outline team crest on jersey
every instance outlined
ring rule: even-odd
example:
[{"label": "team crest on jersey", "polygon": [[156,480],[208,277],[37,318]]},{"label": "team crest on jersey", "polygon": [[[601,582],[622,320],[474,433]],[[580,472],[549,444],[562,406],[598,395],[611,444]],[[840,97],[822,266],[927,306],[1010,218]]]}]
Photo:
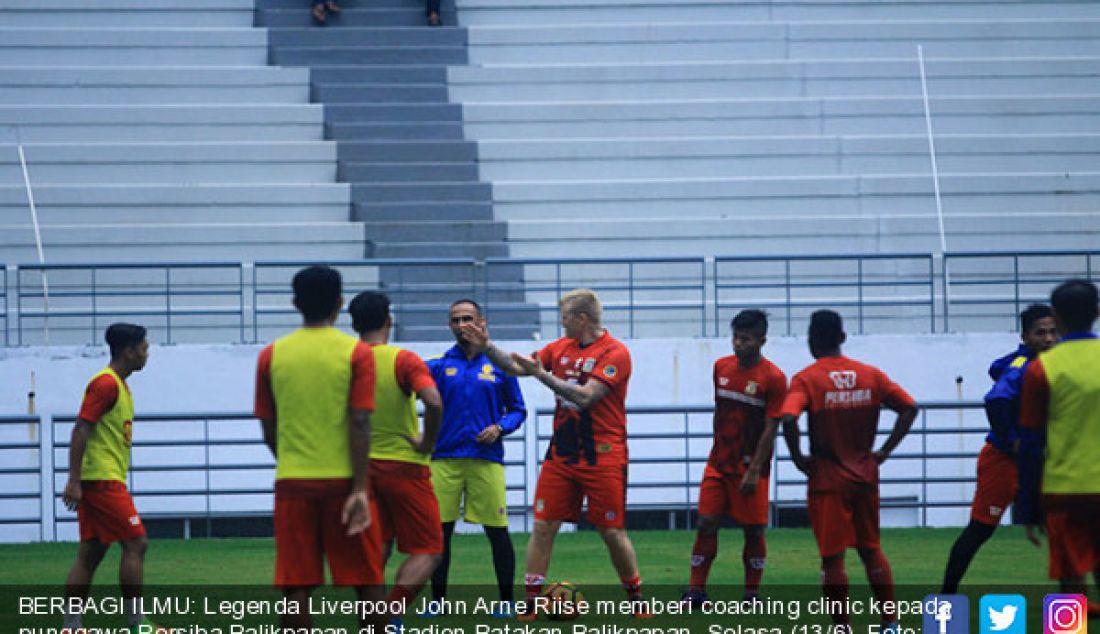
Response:
[{"label": "team crest on jersey", "polygon": [[616,517],[616,513],[613,511],[607,511],[605,515],[605,519],[608,521],[614,521]]},{"label": "team crest on jersey", "polygon": [[449,367],[445,369],[445,375],[448,376],[452,376],[452,377],[457,375],[457,368],[451,367]]},{"label": "team crest on jersey", "polygon": [[485,381],[494,382],[496,381],[496,377],[494,373],[494,367],[490,364],[486,363],[481,367],[481,371],[478,376],[479,379]]},{"label": "team crest on jersey", "polygon": [[990,514],[993,517],[1000,517],[1004,511],[1003,507],[991,505],[989,508]]},{"label": "team crest on jersey", "polygon": [[844,371],[834,371],[829,373],[829,377],[837,389],[847,390],[855,388],[857,381],[857,374],[855,371],[848,370]]},{"label": "team crest on jersey", "polygon": [[559,360],[559,364],[562,365],[568,365],[570,360],[568,356],[561,356]]},{"label": "team crest on jersey", "polygon": [[723,386],[727,386],[729,383],[729,379],[726,377],[719,377],[719,385]]},{"label": "team crest on jersey", "polygon": [[603,370],[603,374],[608,378],[614,378],[617,374],[617,370],[616,366],[612,365],[607,365]]},{"label": "team crest on jersey", "polygon": [[589,358],[584,361],[582,368],[582,372],[591,372],[594,368],[597,361],[593,358]]},{"label": "team crest on jersey", "polygon": [[749,381],[746,386],[745,390],[745,394],[750,395],[755,395],[758,391],[758,384],[754,381]]},{"label": "team crest on jersey", "polygon": [[487,363],[482,366],[481,371],[484,374],[492,374],[494,370],[493,366]]}]

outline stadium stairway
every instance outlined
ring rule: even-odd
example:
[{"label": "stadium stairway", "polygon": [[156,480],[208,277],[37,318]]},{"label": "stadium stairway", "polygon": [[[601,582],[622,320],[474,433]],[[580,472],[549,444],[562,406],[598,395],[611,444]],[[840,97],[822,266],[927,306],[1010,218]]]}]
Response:
[{"label": "stadium stairway", "polygon": [[0,259],[8,264],[35,261],[34,238],[16,143],[23,143],[48,262],[139,261],[249,261],[292,258],[315,259],[363,257],[365,223],[349,220],[351,189],[338,181],[336,144],[323,140],[323,107],[309,103],[309,77],[304,69],[270,67],[267,63],[267,35],[253,26],[253,0],[0,0]]},{"label": "stadium stairway", "polygon": [[[507,225],[495,219],[490,185],[479,178],[478,146],[465,138],[461,107],[448,99],[447,69],[467,65],[467,29],[456,26],[453,1],[442,3],[443,27],[426,27],[423,0],[346,0],[341,13],[330,16],[325,26],[313,25],[308,4],[297,0],[257,0],[256,23],[268,29],[271,63],[281,66],[300,66],[309,68],[312,99],[324,106],[327,135],[337,146],[339,180],[350,183],[354,219],[365,223],[368,256],[378,258],[488,258],[509,256]],[[399,283],[405,290],[399,300],[409,309],[398,325],[398,338],[405,340],[451,339],[442,315],[415,306],[446,304],[469,293],[469,267],[383,267],[381,274],[383,288]],[[501,338],[529,338],[538,327],[535,308],[524,304],[522,268],[501,266],[492,267],[487,309],[494,314],[494,335]]]},{"label": "stadium stairway", "polygon": [[458,0],[459,21],[469,29],[470,66],[449,68],[451,99],[462,103],[467,135],[478,142],[482,178],[492,183],[497,217],[507,221],[513,255],[529,257],[572,255],[655,256],[937,251],[939,239],[917,52],[923,46],[949,249],[1095,249],[1100,225],[1100,3],[1081,1],[888,0],[689,0]]}]

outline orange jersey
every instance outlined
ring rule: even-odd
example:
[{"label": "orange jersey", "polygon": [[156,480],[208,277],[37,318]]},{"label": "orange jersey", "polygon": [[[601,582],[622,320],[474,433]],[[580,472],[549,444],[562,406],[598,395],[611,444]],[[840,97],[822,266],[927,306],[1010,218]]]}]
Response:
[{"label": "orange jersey", "polygon": [[[713,373],[715,408],[714,443],[707,464],[724,475],[740,475],[751,461],[764,430],[766,418],[779,418],[787,389],[786,376],[778,367],[764,358],[751,368],[742,369],[736,355],[729,355],[715,361]],[[770,455],[760,475],[767,477],[770,473]]]},{"label": "orange jersey", "polygon": [[781,414],[797,416],[803,411],[808,411],[811,456],[815,458],[809,486],[811,491],[839,491],[850,483],[878,485],[878,465],[872,454],[881,406],[885,405],[895,411],[901,411],[916,404],[911,396],[879,369],[842,356],[821,358],[794,376]]},{"label": "orange jersey", "polygon": [[562,338],[546,346],[537,353],[538,359],[544,368],[560,379],[581,386],[593,379],[604,383],[610,388],[609,392],[588,410],[582,410],[572,403],[558,397],[554,420],[554,437],[545,459],[561,459],[566,463],[576,463],[583,459],[589,464],[627,464],[625,399],[632,365],[629,352],[623,344],[605,331],[597,340],[583,347],[574,339]]}]

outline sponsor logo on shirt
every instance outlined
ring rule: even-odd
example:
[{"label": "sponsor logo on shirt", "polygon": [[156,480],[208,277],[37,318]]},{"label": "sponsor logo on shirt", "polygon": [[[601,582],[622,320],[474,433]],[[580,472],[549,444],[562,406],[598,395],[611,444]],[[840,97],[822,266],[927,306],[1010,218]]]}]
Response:
[{"label": "sponsor logo on shirt", "polygon": [[584,360],[582,371],[585,372],[590,372],[594,369],[596,362],[596,358],[589,358]]},{"label": "sponsor logo on shirt", "polygon": [[837,389],[844,390],[850,390],[856,387],[857,379],[857,375],[855,371],[845,370],[847,371],[835,371],[829,372],[829,377]]},{"label": "sponsor logo on shirt", "polygon": [[493,366],[487,363],[482,366],[481,371],[478,375],[478,378],[481,380],[491,382],[496,382],[496,378]]},{"label": "sponsor logo on shirt", "polygon": [[859,390],[831,391],[825,393],[825,405],[859,405],[872,402],[872,392],[869,388]]},{"label": "sponsor logo on shirt", "polygon": [[751,395],[755,395],[758,390],[758,384],[754,381],[749,381],[746,386],[745,390],[745,394]]},{"label": "sponsor logo on shirt", "polygon": [[616,366],[612,365],[607,365],[603,370],[603,374],[608,378],[614,378],[617,374],[617,370]]},{"label": "sponsor logo on shirt", "polygon": [[726,377],[719,377],[719,385],[724,386],[728,385],[730,380]]},{"label": "sponsor logo on shirt", "polygon": [[457,368],[451,367],[447,367],[445,370],[445,375],[448,376],[456,376],[457,374]]}]

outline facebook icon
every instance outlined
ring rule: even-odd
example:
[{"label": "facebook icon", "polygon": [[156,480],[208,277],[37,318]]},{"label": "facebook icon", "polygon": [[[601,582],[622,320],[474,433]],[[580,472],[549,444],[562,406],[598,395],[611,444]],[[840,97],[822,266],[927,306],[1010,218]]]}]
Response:
[{"label": "facebook icon", "polygon": [[922,630],[923,634],[969,634],[969,601],[966,595],[927,595],[922,604],[923,626]]}]

